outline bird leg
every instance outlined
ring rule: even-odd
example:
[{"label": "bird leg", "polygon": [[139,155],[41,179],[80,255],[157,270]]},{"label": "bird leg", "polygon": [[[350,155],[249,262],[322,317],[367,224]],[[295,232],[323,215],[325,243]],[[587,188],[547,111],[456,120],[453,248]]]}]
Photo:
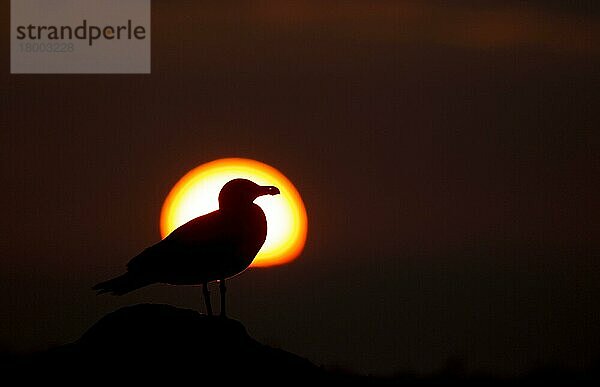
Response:
[{"label": "bird leg", "polygon": [[219,282],[220,295],[221,305],[220,316],[222,317],[226,317],[226,289],[225,280],[222,278]]},{"label": "bird leg", "polygon": [[201,285],[203,285],[203,295],[206,307],[207,314],[208,316],[212,316],[213,315],[212,310],[210,296],[210,292],[208,286],[209,285],[205,282]]}]

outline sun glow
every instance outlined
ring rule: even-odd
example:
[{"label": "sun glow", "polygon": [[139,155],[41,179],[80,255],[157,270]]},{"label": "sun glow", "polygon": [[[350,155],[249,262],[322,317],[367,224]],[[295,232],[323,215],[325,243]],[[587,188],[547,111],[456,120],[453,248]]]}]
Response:
[{"label": "sun glow", "polygon": [[289,179],[276,169],[266,164],[254,160],[239,158],[225,158],[204,164],[190,171],[177,182],[168,195],[163,205],[160,218],[160,228],[162,239],[178,227],[192,219],[218,209],[218,195],[222,187],[229,181],[236,178],[245,178],[261,185],[272,185],[278,187],[281,195],[259,197],[255,201],[263,210],[267,219],[268,229],[265,243],[252,263],[251,267],[263,267],[284,264],[296,259],[302,251],[305,244],[307,231],[307,217],[305,207],[299,193]]}]

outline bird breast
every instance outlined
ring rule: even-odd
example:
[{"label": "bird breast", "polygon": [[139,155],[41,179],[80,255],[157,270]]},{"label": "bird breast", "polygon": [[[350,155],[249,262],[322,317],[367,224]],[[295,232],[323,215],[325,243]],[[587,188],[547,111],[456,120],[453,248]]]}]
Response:
[{"label": "bird breast", "polygon": [[233,220],[237,223],[235,228],[238,230],[239,234],[238,236],[240,241],[239,245],[239,253],[242,259],[248,260],[248,265],[250,264],[266,240],[267,230],[267,224],[265,215],[261,208],[256,204],[252,204],[250,207],[237,213],[236,220]]}]

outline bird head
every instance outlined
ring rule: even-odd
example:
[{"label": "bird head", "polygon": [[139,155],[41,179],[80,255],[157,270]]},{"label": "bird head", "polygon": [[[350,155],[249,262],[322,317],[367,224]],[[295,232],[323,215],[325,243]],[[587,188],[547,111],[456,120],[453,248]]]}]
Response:
[{"label": "bird head", "polygon": [[280,194],[279,188],[272,186],[261,186],[247,179],[234,179],[225,184],[221,190],[218,199],[220,208],[229,208],[242,206],[251,204],[256,198],[265,195],[275,195]]}]

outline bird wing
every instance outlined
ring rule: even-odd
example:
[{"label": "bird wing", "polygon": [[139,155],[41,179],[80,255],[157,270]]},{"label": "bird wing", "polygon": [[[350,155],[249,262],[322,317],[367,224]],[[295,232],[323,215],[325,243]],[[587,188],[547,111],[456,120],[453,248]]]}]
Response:
[{"label": "bird wing", "polygon": [[192,220],[176,229],[162,241],[146,249],[127,264],[128,271],[137,272],[142,272],[158,281],[170,282],[164,279],[170,276],[185,281],[188,275],[200,275],[213,276],[222,270],[223,260],[218,257],[229,256],[233,254],[238,245],[235,231],[236,227],[232,227],[228,218],[222,215],[218,210]]}]

